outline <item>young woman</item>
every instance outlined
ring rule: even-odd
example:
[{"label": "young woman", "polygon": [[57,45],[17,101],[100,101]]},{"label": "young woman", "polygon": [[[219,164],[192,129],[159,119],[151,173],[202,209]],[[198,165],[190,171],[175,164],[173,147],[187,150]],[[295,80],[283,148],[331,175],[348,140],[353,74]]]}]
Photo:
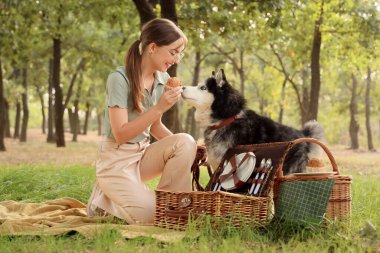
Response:
[{"label": "young woman", "polygon": [[[105,135],[100,147],[96,167],[96,181],[87,208],[89,216],[110,214],[125,220],[129,224],[153,222],[155,207],[155,194],[143,183],[149,180],[161,176],[157,189],[186,192],[191,191],[191,178],[190,169],[196,155],[196,143],[190,135],[182,133],[173,135],[161,122],[162,114],[173,106],[181,96],[182,86],[170,89],[164,88],[169,76],[166,72],[169,67],[179,62],[188,39],[179,28],[172,22],[166,19],[155,19],[146,24],[142,29],[140,39],[134,42],[127,53],[124,67],[120,67],[110,74],[107,81],[106,100],[106,107],[104,119]],[[149,144],[150,134],[159,141]]]}]

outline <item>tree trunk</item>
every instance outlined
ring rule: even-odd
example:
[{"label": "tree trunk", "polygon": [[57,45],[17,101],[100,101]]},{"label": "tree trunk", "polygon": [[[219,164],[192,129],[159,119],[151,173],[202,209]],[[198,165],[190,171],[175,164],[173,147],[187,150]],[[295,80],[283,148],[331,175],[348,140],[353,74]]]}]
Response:
[{"label": "tree trunk", "polygon": [[302,87],[301,92],[302,96],[301,105],[300,110],[301,108],[301,126],[304,126],[307,121],[308,116],[308,107],[310,102],[309,95],[309,74],[308,67],[305,66],[302,71],[301,73],[302,83]]},{"label": "tree trunk", "polygon": [[[176,103],[168,110],[163,114],[162,119],[163,124],[170,130],[174,133],[178,133],[183,131],[181,124],[179,108],[178,103]],[[167,72],[172,77],[176,76],[177,68],[177,63],[169,68]]]},{"label": "tree trunk", "polygon": [[[257,97],[259,101],[259,114],[264,115],[262,116],[267,116],[267,113],[265,111],[266,105],[267,107],[268,102],[265,98],[263,94],[266,92],[265,87],[264,88],[257,91]],[[265,65],[262,65],[260,69],[262,75],[264,76],[265,69]]]},{"label": "tree trunk", "polygon": [[48,121],[48,127],[47,142],[49,143],[53,143],[55,142],[54,125],[54,116],[53,87],[52,76],[53,78],[53,60],[51,59],[49,59],[49,74],[48,85],[49,83],[48,92],[48,118],[47,123]]},{"label": "tree trunk", "polygon": [[7,100],[7,99],[4,98],[4,109],[5,123],[4,136],[7,138],[11,138],[10,124],[9,113],[9,104]]},{"label": "tree trunk", "polygon": [[157,17],[156,16],[153,11],[153,7],[150,3],[145,0],[133,0],[134,3],[139,13],[140,19],[140,26],[141,28],[144,24],[153,19]]},{"label": "tree trunk", "polygon": [[175,0],[162,0],[160,1],[161,9],[161,17],[164,18],[168,19],[172,21],[177,24],[178,22],[175,5]]},{"label": "tree trunk", "polygon": [[6,151],[6,149],[4,141],[4,132],[5,128],[4,122],[5,124],[4,106],[4,92],[3,81],[2,64],[1,57],[0,59],[0,151]]},{"label": "tree trunk", "polygon": [[[64,108],[67,108],[68,105],[72,95],[75,82],[79,73],[82,69],[84,66],[84,59],[82,58],[79,63],[71,79],[70,83],[64,104]],[[70,131],[73,135],[73,140],[71,141],[76,141],[77,137],[77,133],[79,129],[77,127],[77,114],[76,116],[75,111],[76,109],[74,104],[74,113],[71,108],[68,108],[69,121]]]},{"label": "tree trunk", "polygon": [[69,121],[70,133],[73,133],[74,125],[74,115],[73,111],[71,107],[67,108],[66,108],[68,116]]},{"label": "tree trunk", "polygon": [[241,48],[240,53],[240,68],[238,68],[238,70],[240,81],[240,87],[241,93],[244,97],[245,93],[245,76],[243,62],[244,56],[244,52]]},{"label": "tree trunk", "polygon": [[314,34],[311,57],[311,81],[310,100],[308,116],[307,120],[317,120],[318,116],[319,99],[320,87],[321,86],[320,79],[320,53],[322,41],[322,34],[320,30],[322,24],[324,8],[324,0],[322,0],[320,10],[320,14],[318,18],[319,19],[315,21]]},{"label": "tree trunk", "polygon": [[98,129],[97,127],[98,131],[96,132],[98,132],[98,136],[101,136],[102,132],[102,115],[101,113],[97,113],[97,121]]},{"label": "tree trunk", "polygon": [[[163,114],[162,121],[173,133],[178,133],[183,131],[182,125],[181,124],[181,120],[179,106],[177,102],[175,105],[174,105],[167,111]],[[175,0],[164,0],[160,2],[161,6],[161,16],[162,18],[166,18],[172,21],[177,25],[178,21],[175,6]],[[177,64],[175,64],[168,69],[168,74],[173,77],[173,76],[177,76]]]},{"label": "tree trunk", "polygon": [[371,81],[371,70],[369,66],[367,66],[367,81],[365,99],[365,117],[367,134],[368,150],[371,151],[375,151],[373,144],[371,127],[370,120],[370,114],[371,116],[370,109],[370,101]]},{"label": "tree trunk", "polygon": [[13,138],[15,139],[20,137],[20,126],[21,110],[21,105],[18,99],[17,98],[16,107],[15,124],[14,129],[14,133]]},{"label": "tree trunk", "polygon": [[23,85],[22,102],[22,109],[23,113],[22,118],[21,132],[20,137],[20,142],[26,142],[27,140],[27,129],[29,117],[28,97],[28,85],[27,68],[25,67],[22,72],[23,74],[22,73],[23,82],[22,80]]},{"label": "tree trunk", "polygon": [[36,89],[37,93],[38,94],[41,106],[42,121],[41,124],[42,133],[45,134],[46,132],[46,120],[45,109],[44,102],[43,93],[37,85]]},{"label": "tree trunk", "polygon": [[55,92],[55,125],[56,147],[65,147],[64,128],[64,123],[63,119],[64,113],[63,99],[62,90],[60,86],[60,71],[61,49],[61,42],[60,38],[53,38],[53,72],[52,81]]},{"label": "tree trunk", "polygon": [[282,124],[283,120],[284,109],[285,95],[285,91],[287,80],[288,80],[288,76],[286,75],[284,80],[282,84],[281,95],[280,108],[278,122]]},{"label": "tree trunk", "polygon": [[64,104],[64,110],[67,107],[70,101],[72,95],[72,91],[76,80],[78,75],[82,69],[83,69],[85,65],[85,61],[83,57],[78,64],[76,69],[70,81],[70,83],[66,97]]},{"label": "tree trunk", "polygon": [[73,142],[77,142],[78,130],[79,128],[78,127],[79,121],[78,112],[77,110],[78,106],[74,106],[74,111],[72,117],[73,124],[72,127],[73,127],[72,130],[72,135],[73,133],[72,140]]},{"label": "tree trunk", "polygon": [[[188,130],[187,132],[191,135],[192,135],[196,141],[199,137],[200,132],[199,129],[196,124],[194,116],[195,110],[195,108],[190,108],[192,109],[188,109],[187,116],[188,118],[186,119],[188,126],[187,125]],[[195,62],[193,74],[192,86],[197,86],[199,82],[200,71],[201,57],[201,53],[199,49],[198,49],[195,54]]]},{"label": "tree trunk", "polygon": [[81,96],[81,88],[83,79],[83,75],[81,73],[80,78],[80,79],[78,83],[76,95],[74,102],[74,121],[73,136],[72,140],[73,142],[77,142],[77,137],[80,132],[79,112],[79,103]]},{"label": "tree trunk", "polygon": [[87,135],[88,125],[90,113],[90,104],[87,100],[86,105],[85,119],[83,129],[83,135]]},{"label": "tree trunk", "polygon": [[350,123],[349,130],[351,141],[351,148],[356,151],[359,147],[359,140],[358,136],[359,130],[359,125],[356,118],[357,112],[357,80],[354,74],[352,74],[352,91],[350,104],[349,108],[350,112]]},{"label": "tree trunk", "polygon": [[80,124],[81,126],[80,121],[79,114],[77,111],[76,116],[77,127],[76,125],[77,130],[76,131],[78,135],[81,134],[81,129]]},{"label": "tree trunk", "polygon": [[268,105],[268,100],[262,96],[259,99],[259,108],[260,114],[264,116],[269,117],[268,112],[267,114],[266,109]]},{"label": "tree trunk", "polygon": [[175,104],[168,110],[163,114],[162,119],[163,124],[173,133],[178,133],[183,131],[180,119],[180,114],[178,104]]}]

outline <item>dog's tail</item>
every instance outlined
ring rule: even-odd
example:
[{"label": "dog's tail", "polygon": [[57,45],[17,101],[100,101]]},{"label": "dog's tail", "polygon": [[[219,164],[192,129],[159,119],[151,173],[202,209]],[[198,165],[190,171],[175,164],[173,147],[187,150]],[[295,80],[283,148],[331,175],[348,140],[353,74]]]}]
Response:
[{"label": "dog's tail", "polygon": [[[321,142],[325,142],[325,136],[323,127],[315,120],[314,120],[306,122],[306,123],[303,130],[302,131],[305,137],[314,138],[320,141]],[[322,154],[322,150],[320,146],[316,144],[312,143],[310,143],[310,149],[308,153],[309,160],[312,159],[320,159],[320,158]]]}]

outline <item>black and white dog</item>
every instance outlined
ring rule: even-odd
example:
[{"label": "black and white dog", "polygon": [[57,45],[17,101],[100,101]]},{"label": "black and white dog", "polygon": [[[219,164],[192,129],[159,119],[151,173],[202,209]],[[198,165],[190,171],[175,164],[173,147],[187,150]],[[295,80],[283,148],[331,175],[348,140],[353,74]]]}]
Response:
[{"label": "black and white dog", "polygon": [[[195,115],[195,120],[199,126],[206,129],[204,133],[205,143],[208,156],[208,161],[214,169],[218,166],[223,156],[228,149],[236,145],[251,144],[290,141],[299,138],[306,137],[315,138],[321,140],[324,138],[323,128],[315,121],[310,121],[306,123],[303,130],[297,130],[287,126],[278,123],[267,117],[261,116],[255,112],[245,108],[246,102],[242,95],[227,82],[223,69],[209,78],[204,83],[197,86],[184,86],[182,94],[183,100],[196,108]],[[284,162],[283,170],[285,175],[297,172],[304,172],[309,159],[320,155],[320,149],[316,144],[306,143],[299,143],[290,150]]]}]

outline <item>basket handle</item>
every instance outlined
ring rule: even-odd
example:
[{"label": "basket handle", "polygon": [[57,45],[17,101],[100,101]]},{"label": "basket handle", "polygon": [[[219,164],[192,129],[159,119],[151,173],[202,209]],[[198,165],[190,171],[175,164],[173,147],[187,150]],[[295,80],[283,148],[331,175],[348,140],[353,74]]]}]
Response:
[{"label": "basket handle", "polygon": [[[301,138],[291,141],[292,145],[291,145],[290,149],[296,144],[305,142],[309,142],[314,143],[320,146],[324,151],[328,157],[332,166],[334,172],[336,172],[340,175],[339,170],[337,165],[335,159],[327,147],[322,143],[316,139],[314,138]],[[283,173],[282,166],[281,167],[278,171],[278,175],[277,175],[279,178],[284,177]]]}]

